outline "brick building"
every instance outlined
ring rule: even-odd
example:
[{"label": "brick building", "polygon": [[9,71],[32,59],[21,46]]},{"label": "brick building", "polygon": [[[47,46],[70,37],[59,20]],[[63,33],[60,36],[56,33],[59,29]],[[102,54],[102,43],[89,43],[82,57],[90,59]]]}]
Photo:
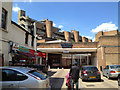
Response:
[{"label": "brick building", "polygon": [[[42,43],[38,46],[38,50],[44,51],[44,52],[48,53],[48,59],[50,59],[50,63],[52,61],[49,57],[53,54],[53,57],[55,54],[59,55],[59,56],[56,57],[60,57],[60,56],[60,54],[62,58],[59,58],[61,60],[58,60],[62,67],[63,65],[64,67],[64,63],[66,63],[66,65],[73,64],[76,59],[81,65],[85,65],[89,64],[90,65],[94,65],[98,67],[100,70],[101,66],[103,69],[106,65],[115,64],[120,64],[120,59],[119,61],[120,54],[120,50],[119,52],[120,46],[120,35],[118,31],[119,30],[112,30],[114,31],[102,32],[103,31],[98,32],[95,36],[96,37],[96,41],[94,42],[69,42],[53,43]],[[66,44],[66,47],[63,47],[62,44]],[[69,47],[70,43],[73,46]],[[84,63],[85,61],[85,59],[87,59],[86,63]],[[85,56],[87,57],[82,57]]]},{"label": "brick building", "polygon": [[[99,31],[95,36],[95,42],[91,42],[93,41],[85,37],[83,37],[79,35],[79,31],[71,30],[71,32],[63,31],[65,32],[60,32],[60,29],[55,27],[53,27],[53,21],[50,21],[47,19],[44,20],[40,21],[37,23],[37,38],[38,38],[37,42],[38,46],[37,49],[43,52],[46,52],[46,61],[42,61],[44,62],[48,62],[48,65],[49,63],[51,67],[68,67],[76,61],[79,62],[80,65],[94,65],[98,67],[100,70],[101,66],[103,69],[106,65],[113,64],[120,64],[120,59],[119,61],[120,53],[119,49],[120,47],[120,42],[119,37],[120,39],[120,33],[116,30],[105,32]],[[32,19],[27,16],[25,16],[25,11],[21,10],[18,13],[18,24],[24,28],[29,32],[34,33],[34,25],[33,25],[36,20]]]}]

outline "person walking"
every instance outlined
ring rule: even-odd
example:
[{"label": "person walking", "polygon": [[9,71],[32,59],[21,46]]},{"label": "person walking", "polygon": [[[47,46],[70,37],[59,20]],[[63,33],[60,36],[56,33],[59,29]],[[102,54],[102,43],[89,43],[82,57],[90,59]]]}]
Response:
[{"label": "person walking", "polygon": [[80,69],[79,68],[77,65],[77,61],[76,63],[75,61],[74,66],[71,67],[70,72],[71,80],[71,84],[72,90],[74,90],[74,83],[76,86],[76,90],[78,90],[78,86],[79,74]]}]

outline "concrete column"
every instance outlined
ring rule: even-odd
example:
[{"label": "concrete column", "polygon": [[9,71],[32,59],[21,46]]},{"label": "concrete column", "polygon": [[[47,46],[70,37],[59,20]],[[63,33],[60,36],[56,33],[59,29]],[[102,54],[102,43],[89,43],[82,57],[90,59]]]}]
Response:
[{"label": "concrete column", "polygon": [[88,42],[92,42],[92,40],[88,39]]},{"label": "concrete column", "polygon": [[87,66],[89,63],[89,59],[87,54]]},{"label": "concrete column", "polygon": [[74,37],[75,42],[79,42],[79,31],[71,30],[72,33],[73,31]]},{"label": "concrete column", "polygon": [[46,22],[46,30],[47,36],[48,38],[52,38],[52,28],[53,22],[51,21],[46,20],[45,24]]},{"label": "concrete column", "polygon": [[68,41],[70,41],[70,32],[68,32],[64,31],[65,40]]},{"label": "concrete column", "polygon": [[42,57],[40,57],[40,65],[42,65]]},{"label": "concrete column", "polygon": [[86,38],[84,37],[82,37],[82,42],[86,42]]},{"label": "concrete column", "polygon": [[23,16],[25,17],[25,11],[21,10],[19,10],[18,13],[18,24],[20,24],[20,17]]},{"label": "concrete column", "polygon": [[82,65],[81,56],[80,54],[80,65]]},{"label": "concrete column", "polygon": [[79,31],[75,31],[74,35],[75,41],[75,42],[79,42]]}]

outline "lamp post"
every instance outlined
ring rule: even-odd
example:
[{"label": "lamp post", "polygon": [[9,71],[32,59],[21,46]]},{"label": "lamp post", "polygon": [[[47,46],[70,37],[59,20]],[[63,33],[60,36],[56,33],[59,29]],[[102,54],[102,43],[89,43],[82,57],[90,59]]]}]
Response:
[{"label": "lamp post", "polygon": [[36,30],[37,32],[36,28],[36,24],[37,22],[35,20],[34,25],[34,35],[35,39],[34,48],[35,52],[36,64],[38,63],[37,58],[37,38],[36,40],[37,37]]},{"label": "lamp post", "polygon": [[[33,25],[34,25],[34,35],[35,39],[34,48],[35,52],[36,64],[38,64],[38,60],[37,55],[38,55],[37,50],[37,31],[36,24],[41,22],[45,22],[47,20],[42,20],[40,21],[35,21]],[[42,62],[42,58],[40,58],[40,65]]]}]

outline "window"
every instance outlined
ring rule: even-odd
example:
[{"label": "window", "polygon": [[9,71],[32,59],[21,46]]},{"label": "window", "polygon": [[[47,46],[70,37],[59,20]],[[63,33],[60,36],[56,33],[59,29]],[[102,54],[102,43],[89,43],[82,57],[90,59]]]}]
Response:
[{"label": "window", "polygon": [[90,70],[94,71],[98,71],[97,67],[85,67],[84,69],[89,71]]},{"label": "window", "polygon": [[25,42],[25,44],[28,44],[28,33],[26,33]]},{"label": "window", "polygon": [[31,74],[35,76],[41,78],[39,79],[45,80],[47,77],[47,75],[41,72],[36,70],[33,70],[29,72]]},{"label": "window", "polygon": [[13,70],[7,69],[3,69],[2,72],[2,81],[22,81],[28,78],[27,76],[19,72]]},{"label": "window", "polygon": [[20,16],[25,16],[25,11],[23,11],[21,10]]},{"label": "window", "polygon": [[109,66],[106,66],[106,69],[109,69]]},{"label": "window", "polygon": [[34,37],[32,37],[31,46],[34,46]]},{"label": "window", "polygon": [[6,10],[2,8],[2,20],[1,27],[4,29],[6,29],[7,15],[7,11]]}]

